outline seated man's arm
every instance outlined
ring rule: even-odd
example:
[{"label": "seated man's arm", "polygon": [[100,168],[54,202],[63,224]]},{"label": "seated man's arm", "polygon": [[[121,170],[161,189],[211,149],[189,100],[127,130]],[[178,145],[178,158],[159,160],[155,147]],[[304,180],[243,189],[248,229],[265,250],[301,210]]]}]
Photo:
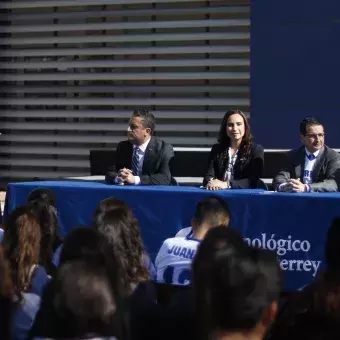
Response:
[{"label": "seated man's arm", "polygon": [[273,184],[274,190],[280,191],[284,191],[284,187],[286,184],[291,178],[291,173],[292,161],[291,152],[286,155],[285,164],[285,166],[280,170],[273,180]]},{"label": "seated man's arm", "polygon": [[170,185],[171,183],[171,179],[170,162],[174,155],[173,147],[169,144],[164,143],[164,149],[162,154],[162,158],[158,168],[154,174],[150,175],[141,175],[140,178],[140,184],[143,185]]},{"label": "seated man's arm", "polygon": [[340,171],[340,155],[336,153],[328,162],[327,164],[326,173],[325,179],[323,181],[310,184],[310,191],[313,192],[337,192],[339,187]]}]

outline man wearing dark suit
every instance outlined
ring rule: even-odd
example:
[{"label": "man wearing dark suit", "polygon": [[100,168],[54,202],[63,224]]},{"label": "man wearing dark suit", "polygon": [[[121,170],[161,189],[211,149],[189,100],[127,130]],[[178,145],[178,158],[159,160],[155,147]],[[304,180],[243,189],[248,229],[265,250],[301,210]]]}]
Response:
[{"label": "man wearing dark suit", "polygon": [[340,168],[340,154],[324,145],[324,129],[320,121],[313,117],[306,117],[300,124],[300,138],[304,146],[294,150],[292,150],[288,153],[285,168],[278,173],[273,182],[274,187],[277,191],[292,192],[334,192],[338,191],[338,183]]},{"label": "man wearing dark suit", "polygon": [[174,155],[173,147],[163,141],[152,136],[155,128],[155,119],[152,113],[146,110],[136,110],[131,117],[128,128],[128,140],[119,143],[116,150],[116,162],[114,171],[108,171],[106,178],[107,183],[111,184],[128,185],[171,185],[171,175],[169,163],[173,159]]}]

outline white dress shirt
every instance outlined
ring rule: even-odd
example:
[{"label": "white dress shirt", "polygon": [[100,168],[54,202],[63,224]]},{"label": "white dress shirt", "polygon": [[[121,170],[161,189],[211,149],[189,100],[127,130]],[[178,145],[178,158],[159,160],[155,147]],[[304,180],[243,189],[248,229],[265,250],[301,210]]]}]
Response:
[{"label": "white dress shirt", "polygon": [[[306,152],[305,159],[303,175],[303,183],[307,186],[307,190],[309,193],[310,189],[310,185],[312,182],[312,174],[316,159],[320,151],[321,150],[318,150],[315,152],[313,154],[315,158],[311,160],[307,157],[312,154],[306,149],[305,150],[305,154]],[[288,183],[283,183],[278,187],[278,191],[282,191],[283,187]]]},{"label": "white dress shirt", "polygon": [[139,176],[142,172],[143,165],[146,149],[149,143],[151,138],[149,139],[141,145],[140,146],[134,145],[133,146],[133,152],[135,152],[135,148],[139,148],[138,155],[139,160],[139,164],[138,166],[139,172],[138,176],[134,176],[135,181],[134,185],[139,185],[141,181]]},{"label": "white dress shirt", "polygon": [[315,158],[312,160],[311,160],[307,157],[312,154],[306,149],[306,153],[305,160],[303,178],[303,183],[308,185],[312,183],[312,174],[315,163],[320,150],[315,151],[317,152],[311,153],[313,154]]},{"label": "white dress shirt", "polygon": [[223,181],[225,181],[229,183],[229,188],[230,186],[230,182],[233,181],[234,169],[234,168],[238,154],[238,148],[236,151],[233,156],[232,152],[232,148],[230,146],[228,149],[229,162],[223,178]]},{"label": "white dress shirt", "polygon": [[[132,158],[136,148],[139,148],[138,155],[139,163],[138,161],[138,166],[139,172],[138,176],[134,176],[135,181],[134,185],[140,185],[141,181],[140,178],[139,174],[140,175],[142,171],[145,154],[146,149],[151,139],[151,138],[149,139],[141,145],[140,146],[134,145],[133,144],[133,149]],[[115,179],[115,183],[117,184],[119,183],[118,179],[118,175]]]}]

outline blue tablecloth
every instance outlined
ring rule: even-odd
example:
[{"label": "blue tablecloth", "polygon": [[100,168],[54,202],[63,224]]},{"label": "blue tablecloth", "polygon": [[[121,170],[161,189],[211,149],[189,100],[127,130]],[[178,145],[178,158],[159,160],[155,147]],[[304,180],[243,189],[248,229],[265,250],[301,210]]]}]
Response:
[{"label": "blue tablecloth", "polygon": [[102,183],[72,181],[38,182],[14,183],[8,185],[6,199],[5,216],[16,207],[26,202],[30,191],[38,187],[49,187],[55,191],[59,215],[61,234],[66,235],[72,228],[90,224],[94,210],[100,200],[112,196],[122,199],[132,208],[139,222],[143,239],[150,256],[154,259],[163,240],[174,235],[180,228],[189,226],[197,203],[203,198],[209,195],[217,195],[224,198],[229,204],[232,214],[232,220],[231,225],[240,230],[248,242],[277,252],[281,267],[285,273],[285,290],[292,290],[297,289],[310,282],[321,269],[323,256],[326,233],[332,219],[340,214],[340,193],[311,193],[295,194],[266,192],[258,190],[230,190],[211,192],[195,187],[171,187],[167,186],[149,187],[109,186]]}]

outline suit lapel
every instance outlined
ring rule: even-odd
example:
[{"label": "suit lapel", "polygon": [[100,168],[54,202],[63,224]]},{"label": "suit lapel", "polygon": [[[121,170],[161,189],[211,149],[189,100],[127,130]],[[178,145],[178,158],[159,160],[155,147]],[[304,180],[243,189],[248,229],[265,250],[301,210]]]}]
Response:
[{"label": "suit lapel", "polygon": [[221,150],[218,157],[218,163],[219,169],[221,176],[221,178],[223,178],[227,169],[227,168],[229,161],[229,154],[228,149],[226,150]]},{"label": "suit lapel", "polygon": [[128,146],[127,158],[126,160],[127,166],[125,166],[129,169],[131,169],[132,165],[132,161],[133,149],[133,144],[131,143],[129,143]]},{"label": "suit lapel", "polygon": [[155,138],[153,137],[152,136],[146,148],[145,152],[142,169],[142,173],[147,173],[150,162],[154,157],[155,149]]},{"label": "suit lapel", "polygon": [[241,174],[243,170],[242,170],[245,164],[243,163],[241,163],[240,154],[239,152],[238,154],[235,162],[234,169],[234,177],[236,176],[237,178],[238,174]]},{"label": "suit lapel", "polygon": [[318,155],[314,164],[313,170],[312,173],[312,180],[313,182],[317,182],[318,181],[319,173],[323,164],[324,164],[325,158],[325,148],[323,147],[320,151]]},{"label": "suit lapel", "polygon": [[295,177],[296,179],[301,178],[299,179],[303,180],[302,177],[304,168],[305,160],[305,148],[303,147],[301,147],[297,155],[296,163],[294,168],[295,172]]}]

